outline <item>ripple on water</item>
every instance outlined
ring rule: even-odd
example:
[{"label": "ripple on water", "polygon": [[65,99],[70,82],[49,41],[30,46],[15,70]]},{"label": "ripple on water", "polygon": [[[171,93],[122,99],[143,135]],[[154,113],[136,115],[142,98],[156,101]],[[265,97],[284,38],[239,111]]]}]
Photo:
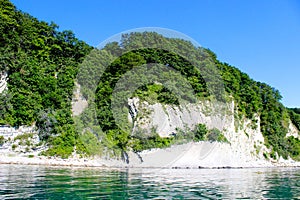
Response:
[{"label": "ripple on water", "polygon": [[114,170],[104,169],[64,168],[36,166],[0,165],[0,199],[16,199],[20,198],[35,199],[84,199],[88,198],[93,199],[143,199],[147,198],[158,199],[265,199],[279,198],[290,199],[300,197],[300,169],[237,169],[165,169],[161,170],[145,169]]}]

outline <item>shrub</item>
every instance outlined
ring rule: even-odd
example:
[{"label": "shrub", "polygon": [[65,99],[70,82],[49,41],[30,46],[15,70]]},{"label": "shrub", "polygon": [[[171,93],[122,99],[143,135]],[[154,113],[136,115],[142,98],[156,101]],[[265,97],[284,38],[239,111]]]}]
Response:
[{"label": "shrub", "polygon": [[266,160],[269,160],[269,157],[267,153],[265,152],[264,151],[263,155]]},{"label": "shrub", "polygon": [[14,141],[19,140],[28,140],[29,138],[33,138],[33,133],[25,133],[23,134],[17,135],[14,139]]},{"label": "shrub", "polygon": [[0,146],[2,146],[5,142],[5,140],[3,136],[0,136]]},{"label": "shrub", "polygon": [[288,151],[290,156],[295,160],[300,160],[300,141],[299,139],[292,136],[291,136],[287,138],[287,145],[288,143],[287,151]]},{"label": "shrub", "polygon": [[132,140],[131,141],[132,148],[134,152],[139,152],[147,149],[156,148],[163,148],[170,147],[174,140],[173,138],[168,138],[170,137],[163,138],[158,135],[157,133],[147,138],[135,138]]},{"label": "shrub", "polygon": [[194,132],[194,141],[199,141],[204,140],[204,136],[206,135],[208,131],[205,125],[203,124],[198,124],[193,132]]},{"label": "shrub", "polygon": [[15,150],[17,147],[17,145],[15,144],[12,145],[12,150]]},{"label": "shrub", "polygon": [[74,146],[76,142],[76,135],[74,127],[71,125],[64,125],[62,128],[61,126],[59,132],[61,132],[61,135],[51,138],[50,142],[51,146],[47,151],[43,153],[44,155],[51,156],[58,156],[64,158],[68,158],[72,153],[74,149]]},{"label": "shrub", "polygon": [[290,118],[293,123],[298,129],[299,131],[300,129],[300,115],[298,112],[297,114],[297,109],[290,109],[289,112]]},{"label": "shrub", "polygon": [[101,154],[102,151],[100,142],[96,136],[92,133],[88,131],[80,135],[76,143],[76,147],[77,153],[81,154],[85,154],[88,156],[92,156]]},{"label": "shrub", "polygon": [[214,128],[208,132],[207,138],[209,141],[213,141],[224,142],[229,143],[229,142],[225,136],[221,133],[221,131],[215,128]]}]

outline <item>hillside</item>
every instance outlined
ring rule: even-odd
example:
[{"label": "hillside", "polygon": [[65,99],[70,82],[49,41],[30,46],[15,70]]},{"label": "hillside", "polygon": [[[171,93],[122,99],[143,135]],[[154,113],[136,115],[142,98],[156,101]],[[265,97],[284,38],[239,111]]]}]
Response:
[{"label": "hillside", "polygon": [[[0,31],[2,36],[0,43],[0,71],[2,75],[0,102],[0,124],[13,127],[29,126],[34,128],[39,140],[35,146],[29,145],[32,151],[39,146],[45,147],[42,155],[68,157],[75,152],[83,156],[117,157],[128,161],[128,152],[140,153],[144,150],[154,148],[165,148],[174,145],[192,142],[209,141],[237,144],[242,141],[246,143],[248,139],[238,140],[233,139],[260,135],[259,144],[252,141],[250,146],[241,145],[242,148],[248,148],[261,158],[276,160],[280,158],[300,160],[300,142],[299,138],[300,122],[299,109],[289,109],[282,105],[280,92],[267,84],[255,81],[237,68],[218,60],[216,55],[210,50],[202,47],[196,47],[190,42],[176,38],[169,38],[154,32],[135,32],[128,34],[123,34],[120,41],[108,43],[101,49],[96,49],[77,39],[71,31],[58,31],[58,27],[55,23],[48,24],[18,10],[7,0],[0,0]],[[72,113],[72,106],[83,105],[77,103],[84,102],[84,109]],[[0,145],[13,143],[7,139],[2,139]],[[190,112],[194,112],[193,117],[183,117]],[[160,125],[167,120],[169,124],[164,128]],[[255,152],[258,146],[265,150]],[[165,116],[165,121],[158,116]],[[203,120],[197,119],[201,115]]]},{"label": "hillside", "polygon": [[[0,31],[1,35],[0,44],[0,72],[6,75],[7,89],[1,93],[0,100],[0,124],[16,127],[27,125],[28,126],[35,125],[39,131],[39,136],[41,140],[45,140],[53,145],[52,150],[57,154],[63,156],[63,150],[69,155],[73,150],[75,143],[76,136],[71,115],[71,103],[74,85],[74,80],[76,76],[79,64],[91,49],[87,44],[77,39],[71,31],[58,31],[58,26],[53,23],[49,24],[38,20],[30,15],[17,10],[8,0],[0,0]],[[60,135],[56,138],[50,139],[50,135]],[[64,142],[60,141],[63,138]]]},{"label": "hillside", "polygon": [[[117,59],[115,60],[109,57],[110,64],[100,62],[95,65],[83,64],[78,79],[82,87],[83,95],[88,99],[95,99],[97,116],[98,121],[106,138],[105,142],[116,145],[112,149],[116,147],[125,151],[132,149],[137,152],[147,148],[164,147],[178,143],[174,137],[166,137],[179,127],[178,120],[172,123],[173,129],[168,133],[154,132],[150,134],[143,134],[143,130],[138,134],[134,134],[135,125],[141,116],[133,110],[138,110],[137,106],[129,111],[128,106],[133,103],[130,99],[137,97],[147,104],[159,103],[164,110],[166,105],[177,106],[181,104],[195,103],[200,105],[207,101],[212,105],[206,108],[206,114],[211,115],[211,110],[221,102],[221,107],[214,115],[226,115],[227,104],[234,103],[234,121],[237,131],[239,126],[244,126],[245,120],[250,120],[253,128],[263,135],[265,145],[271,151],[265,157],[277,159],[281,156],[285,158],[292,157],[299,160],[299,140],[296,135],[288,135],[292,123],[298,129],[299,115],[294,110],[285,108],[280,101],[282,97],[278,90],[264,83],[254,81],[246,74],[229,64],[220,62],[214,53],[207,49],[200,47],[195,48],[192,44],[184,40],[164,37],[156,33],[149,32],[125,34],[119,43],[113,43],[109,44],[101,50],[94,50],[92,58],[85,59],[86,63],[97,63],[94,61],[109,53]],[[191,140],[197,141],[205,139],[205,132],[198,131],[195,122],[190,129],[195,135]],[[149,130],[156,127],[151,127],[151,121],[142,119],[143,127]],[[102,76],[91,76],[87,72],[91,66],[94,71],[99,72]],[[92,85],[92,80],[99,80],[99,84]],[[101,131],[97,137],[104,137]],[[85,118],[89,112],[83,112]],[[132,119],[128,121],[128,112]],[[153,115],[149,118],[155,119]],[[175,69],[175,72],[169,69]]]}]

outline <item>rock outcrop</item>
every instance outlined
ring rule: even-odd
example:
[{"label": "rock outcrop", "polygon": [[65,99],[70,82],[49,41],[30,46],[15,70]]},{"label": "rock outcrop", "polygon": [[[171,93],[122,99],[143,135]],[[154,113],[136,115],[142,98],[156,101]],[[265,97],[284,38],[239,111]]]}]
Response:
[{"label": "rock outcrop", "polygon": [[[160,162],[157,161],[157,165],[162,165],[172,167],[206,167],[210,166],[217,167],[223,167],[227,165],[233,167],[244,166],[242,167],[265,166],[272,165],[270,160],[266,159],[266,155],[269,155],[271,150],[266,147],[264,139],[260,129],[260,117],[256,115],[254,121],[244,118],[240,120],[236,114],[234,101],[225,104],[207,101],[194,104],[190,104],[178,106],[172,105],[165,105],[158,103],[151,105],[149,103],[140,101],[137,97],[130,101],[130,107],[136,110],[137,115],[129,115],[133,118],[133,130],[141,129],[150,133],[151,129],[155,128],[157,133],[162,137],[168,137],[177,132],[178,129],[185,130],[194,128],[198,124],[205,124],[208,129],[218,128],[230,143],[208,142],[202,142],[183,145],[165,150],[155,150],[143,152],[140,155],[144,161],[141,165],[156,166],[152,159],[157,160],[156,156],[168,155]],[[290,122],[289,134],[299,138],[299,132]],[[277,160],[272,160],[272,162],[284,163],[292,161],[284,161],[279,156]],[[130,158],[134,160],[133,154]],[[175,150],[179,148],[178,152]],[[132,162],[137,163],[137,161]]]}]

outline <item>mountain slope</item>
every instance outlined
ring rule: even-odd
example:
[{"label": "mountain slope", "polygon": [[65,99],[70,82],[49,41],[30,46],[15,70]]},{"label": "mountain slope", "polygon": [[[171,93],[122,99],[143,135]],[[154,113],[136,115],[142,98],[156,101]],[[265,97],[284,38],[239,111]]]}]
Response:
[{"label": "mountain slope", "polygon": [[[1,93],[0,100],[0,124],[9,125],[16,127],[23,125],[36,125],[41,139],[51,143],[58,148],[53,148],[54,154],[69,155],[73,150],[76,135],[73,126],[73,120],[71,116],[71,101],[73,92],[74,82],[78,68],[78,64],[91,49],[88,45],[77,39],[71,31],[57,31],[58,26],[53,23],[49,24],[38,20],[30,15],[17,10],[14,5],[7,0],[0,0],[0,72],[7,74],[7,89]],[[69,139],[69,141],[61,142],[57,137],[56,141],[52,141],[51,135],[61,135]],[[67,146],[68,150],[62,150],[63,146]]]},{"label": "mountain slope", "polygon": [[[196,47],[190,42],[176,38],[168,38],[154,32],[136,32],[123,35],[120,41],[110,43],[100,50],[92,48],[82,41],[78,40],[71,31],[57,31],[58,26],[54,23],[48,24],[18,10],[7,0],[0,0],[0,32],[2,36],[0,40],[0,74],[5,74],[0,96],[0,124],[16,127],[26,125],[36,127],[40,139],[48,148],[45,155],[69,157],[76,147],[77,153],[88,155],[106,155],[126,158],[129,151],[139,152],[145,149],[166,147],[179,142],[175,137],[170,137],[171,133],[163,134],[153,129],[146,122],[145,126],[152,130],[152,134],[136,135],[134,128],[138,115],[129,110],[129,101],[136,98],[151,105],[156,104],[174,107],[184,104],[210,102],[211,107],[215,106],[214,102],[220,102],[224,104],[233,102],[234,106],[233,111],[234,122],[236,127],[242,126],[248,119],[254,130],[259,128],[271,158],[278,159],[277,155],[288,158],[300,159],[300,142],[298,138],[288,134],[291,123],[300,131],[300,115],[297,109],[286,109],[280,101],[282,97],[278,90],[264,83],[256,82],[247,75],[236,68],[218,60],[216,55],[208,49]],[[188,138],[184,138],[186,142],[204,140],[214,135],[225,143],[223,130],[212,130],[204,124],[192,124],[196,127],[189,127],[191,134]],[[75,82],[79,83],[82,97],[88,102],[88,106],[79,116],[72,117],[72,100]],[[204,106],[208,113],[213,110],[208,106]],[[217,114],[227,114],[221,108]],[[173,122],[174,130],[179,127]],[[128,120],[128,114],[133,115]],[[177,129],[176,135],[181,131]],[[2,89],[7,86],[7,90]]]},{"label": "mountain slope", "polygon": [[[246,74],[229,64],[220,62],[211,50],[200,47],[195,47],[190,43],[181,39],[167,38],[159,34],[150,32],[124,34],[119,43],[110,43],[100,51],[96,50],[95,54],[102,55],[108,53],[116,58],[108,64],[93,65],[93,69],[103,69],[103,76],[88,78],[89,74],[82,74],[79,81],[87,98],[89,98],[87,92],[91,87],[84,82],[93,79],[99,80],[99,84],[92,89],[96,101],[98,121],[104,132],[118,148],[125,151],[132,148],[135,152],[145,148],[168,146],[174,142],[172,138],[159,139],[156,135],[139,137],[132,133],[133,124],[128,123],[127,116],[129,112],[134,113],[128,109],[128,100],[137,97],[151,104],[155,103],[177,105],[181,102],[210,101],[229,102],[234,101],[234,111],[235,123],[243,124],[245,118],[251,121],[255,129],[259,121],[260,131],[263,135],[266,146],[270,149],[270,157],[277,160],[279,155],[286,159],[290,156],[299,160],[299,139],[292,136],[286,137],[289,131],[290,121],[298,128],[299,114],[284,107],[280,101],[282,97],[278,90],[264,83],[254,81]],[[153,75],[157,71],[161,70],[158,65],[174,69],[178,74],[169,71],[164,77],[157,75],[149,81],[146,76]],[[190,84],[194,94],[182,91],[178,85]],[[87,65],[82,68],[82,71],[91,66]],[[127,79],[119,85],[118,81]],[[164,85],[168,80],[171,85]],[[134,91],[127,89],[134,86]],[[113,110],[114,105],[119,109]],[[144,75],[146,70],[149,75]],[[137,82],[142,83],[138,87]],[[131,121],[137,120],[134,117]],[[116,86],[121,87],[116,90]],[[172,125],[176,127],[176,123]],[[157,73],[162,74],[167,72]]]}]

